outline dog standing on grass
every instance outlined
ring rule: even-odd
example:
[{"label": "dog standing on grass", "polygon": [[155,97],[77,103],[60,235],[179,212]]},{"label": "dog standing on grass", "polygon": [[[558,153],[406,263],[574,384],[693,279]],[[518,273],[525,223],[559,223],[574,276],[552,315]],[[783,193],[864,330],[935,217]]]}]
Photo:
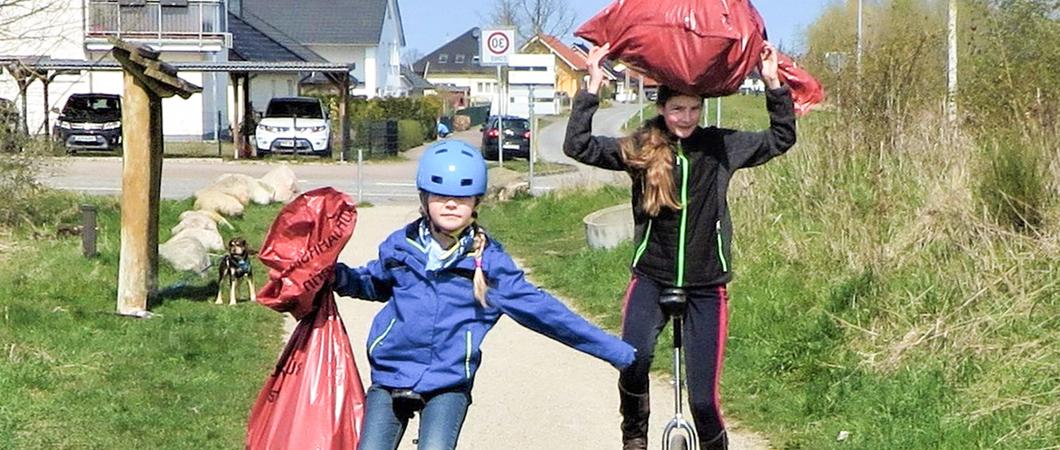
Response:
[{"label": "dog standing on grass", "polygon": [[237,288],[240,280],[245,280],[249,288],[251,302],[256,301],[255,288],[252,279],[251,256],[257,252],[248,248],[246,241],[239,236],[228,240],[227,252],[221,259],[219,265],[218,282],[219,286],[215,304],[223,304],[222,296],[226,279],[230,286],[230,300],[229,305],[235,305],[237,301]]}]

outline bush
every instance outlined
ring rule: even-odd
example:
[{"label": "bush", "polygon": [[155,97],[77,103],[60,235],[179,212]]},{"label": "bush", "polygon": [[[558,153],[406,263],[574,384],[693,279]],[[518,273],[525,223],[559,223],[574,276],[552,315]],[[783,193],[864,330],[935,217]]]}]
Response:
[{"label": "bush", "polygon": [[399,144],[398,151],[402,152],[422,144],[427,140],[427,132],[421,122],[414,120],[400,120],[398,123],[398,134]]},{"label": "bush", "polygon": [[5,199],[0,204],[0,226],[16,226],[34,222],[33,211],[36,209],[32,206],[43,189],[36,179],[40,169],[39,159],[28,153],[8,153],[0,152],[0,198]]},{"label": "bush", "polygon": [[1045,208],[1048,204],[1050,196],[1048,165],[1043,149],[1035,145],[1030,145],[1020,140],[1002,142],[996,141],[983,147],[980,155],[981,161],[979,165],[980,174],[977,181],[976,195],[990,217],[1002,225],[1009,226],[1018,231],[1034,230],[1042,224]]}]

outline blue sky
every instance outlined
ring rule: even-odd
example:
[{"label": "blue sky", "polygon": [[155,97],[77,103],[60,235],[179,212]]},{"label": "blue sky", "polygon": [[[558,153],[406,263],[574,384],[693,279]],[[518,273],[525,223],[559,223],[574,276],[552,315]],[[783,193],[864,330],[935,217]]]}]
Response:
[{"label": "blue sky", "polygon": [[[487,26],[485,22],[494,0],[399,0],[408,48],[415,48],[422,54],[428,53],[474,26]],[[753,0],[766,22],[770,37],[785,48],[799,48],[801,44],[801,30],[818,16],[826,5],[835,0]],[[576,28],[613,1],[611,0],[566,0],[577,15]],[[574,37],[562,37],[564,42],[574,42]],[[445,11],[439,11],[439,5],[444,5]]]}]

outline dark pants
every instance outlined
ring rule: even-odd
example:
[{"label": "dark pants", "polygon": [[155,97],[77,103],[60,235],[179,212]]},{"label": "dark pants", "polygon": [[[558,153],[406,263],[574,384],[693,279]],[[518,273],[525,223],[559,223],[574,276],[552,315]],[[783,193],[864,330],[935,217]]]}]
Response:
[{"label": "dark pants", "polygon": [[[420,424],[417,448],[421,450],[454,450],[471,400],[470,395],[466,390],[457,390],[425,395],[425,403],[420,411]],[[415,411],[404,409],[395,405],[389,391],[379,386],[374,385],[366,392],[365,412],[358,450],[390,450],[398,448],[408,422]]]},{"label": "dark pants", "polygon": [[[719,285],[706,288],[687,288],[689,305],[683,328],[684,343],[682,351],[691,408],[696,428],[701,440],[707,442],[725,430],[721,412],[718,383],[721,375],[727,331],[727,309],[728,297],[725,285]],[[648,390],[648,377],[654,354],[656,339],[668,320],[658,303],[662,288],[652,281],[635,275],[628,288],[623,307],[623,320],[622,339],[637,349],[635,362],[620,373],[619,384],[628,392],[635,394],[645,394]],[[666,356],[672,359],[672,353],[668,352]]]}]

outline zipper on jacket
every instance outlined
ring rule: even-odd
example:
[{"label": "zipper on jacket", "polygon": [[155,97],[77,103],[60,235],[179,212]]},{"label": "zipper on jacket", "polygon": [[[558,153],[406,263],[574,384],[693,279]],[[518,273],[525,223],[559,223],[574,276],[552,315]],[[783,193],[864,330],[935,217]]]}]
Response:
[{"label": "zipper on jacket", "polygon": [[396,318],[393,318],[387,327],[382,334],[378,337],[376,339],[372,344],[369,349],[369,354],[371,354],[374,350],[382,341],[388,334],[396,323]]},{"label": "zipper on jacket", "polygon": [[676,287],[683,287],[684,283],[686,239],[686,230],[688,207],[688,194],[687,189],[689,173],[688,161],[684,154],[683,147],[678,140],[678,148],[677,161],[681,168],[682,175],[681,194],[681,221],[680,225],[677,268]]},{"label": "zipper on jacket", "polygon": [[466,343],[465,366],[465,375],[467,379],[471,379],[471,374],[470,363],[471,359],[473,342],[472,337],[472,333],[469,328],[466,332]]},{"label": "zipper on jacket", "polygon": [[643,255],[646,250],[651,233],[653,220],[649,219],[643,240],[642,241],[636,252],[632,265],[634,267],[638,264],[639,260]]},{"label": "zipper on jacket", "polygon": [[720,219],[716,223],[716,232],[717,238],[718,254],[722,269],[723,272],[728,272],[728,265],[724,253],[723,240],[722,229]]}]

